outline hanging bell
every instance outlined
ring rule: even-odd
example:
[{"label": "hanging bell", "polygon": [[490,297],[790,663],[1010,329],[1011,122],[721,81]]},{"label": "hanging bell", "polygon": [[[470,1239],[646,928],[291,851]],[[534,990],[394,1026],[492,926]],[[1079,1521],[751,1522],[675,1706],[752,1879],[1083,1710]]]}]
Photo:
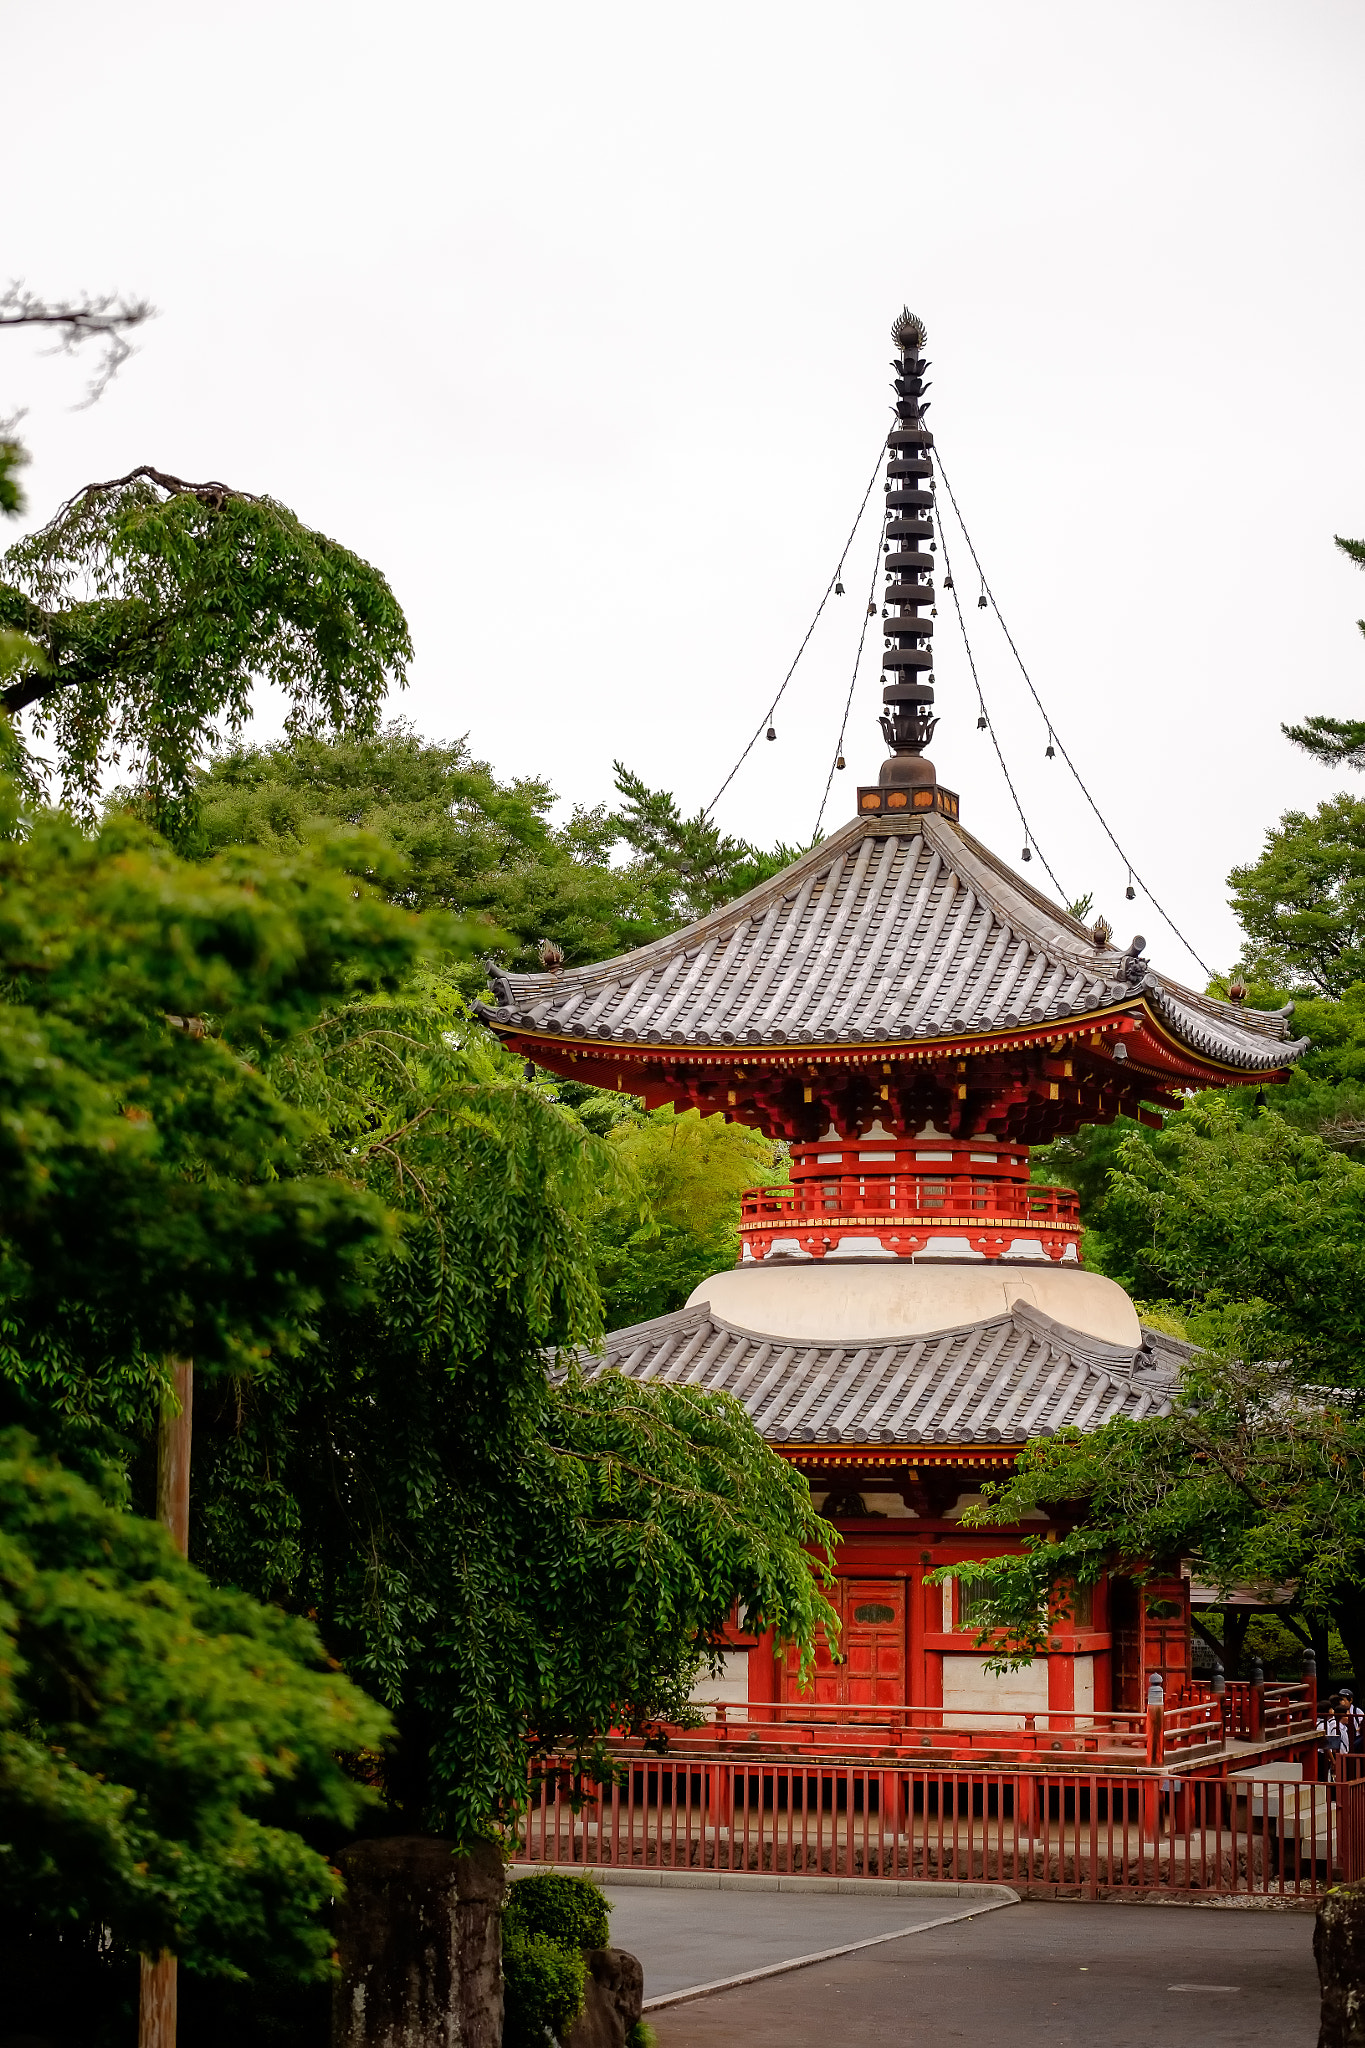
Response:
[{"label": "hanging bell", "polygon": [[988,599],[984,589],[978,598],[977,605],[978,609],[984,609],[988,607]]},{"label": "hanging bell", "polygon": [[977,723],[977,727],[978,731],[983,731],[987,729],[988,724],[988,720],[984,712],[978,716]]},{"label": "hanging bell", "polygon": [[930,616],[936,618],[938,615],[938,611],[936,605],[931,608]]},{"label": "hanging bell", "polygon": [[1025,862],[1030,862],[1032,858],[1031,849],[1026,843],[1022,850],[1021,859]]},{"label": "hanging bell", "polygon": [[767,740],[771,742],[776,740],[777,736],[776,731],[774,726],[770,725],[767,729],[766,736]]},{"label": "hanging bell", "polygon": [[1136,891],[1130,879],[1125,891],[1125,897],[1129,900],[1134,900],[1136,895]]},{"label": "hanging bell", "polygon": [[877,608],[874,602],[870,602],[868,608],[868,617],[875,617]]},{"label": "hanging bell", "polygon": [[953,579],[950,573],[945,576],[943,587],[945,591],[952,590],[954,587]]},{"label": "hanging bell", "polygon": [[528,1082],[533,1082],[536,1077],[536,1069],[535,1065],[531,1060],[527,1059],[524,1064],[523,1071],[523,1079]]},{"label": "hanging bell", "polygon": [[841,570],[835,582],[834,595],[841,596],[845,594],[845,588],[841,579]]},{"label": "hanging bell", "polygon": [[844,770],[846,766],[845,758],[842,753],[837,756],[835,765],[837,770]]},{"label": "hanging bell", "polygon": [[1055,758],[1055,749],[1049,736],[1049,741],[1045,751],[1045,758],[1050,759]]}]

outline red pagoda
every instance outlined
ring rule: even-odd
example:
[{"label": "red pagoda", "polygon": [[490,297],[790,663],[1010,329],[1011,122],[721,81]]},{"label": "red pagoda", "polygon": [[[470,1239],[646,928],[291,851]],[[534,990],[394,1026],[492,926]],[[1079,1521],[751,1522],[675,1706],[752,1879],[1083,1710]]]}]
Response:
[{"label": "red pagoda", "polygon": [[[1182,1090],[1279,1081],[1307,1042],[1287,1040],[1287,1012],[1259,1013],[1185,989],[1149,963],[1141,936],[1120,951],[1102,920],[1089,930],[972,838],[925,751],[934,731],[934,441],[922,418],[924,326],[906,312],[893,328],[897,425],[888,435],[882,729],[889,752],[849,823],[770,882],[668,937],[601,965],[500,977],[483,1019],[522,1056],[564,1077],[748,1124],[791,1144],[791,1186],[752,1190],[743,1201],[738,1264],[700,1284],[683,1310],[611,1335],[604,1364],[636,1377],[727,1390],[743,1403],[767,1441],[808,1475],[817,1506],[837,1525],[841,1650],[821,1655],[816,1696],[823,1705],[1082,1715],[1144,1705],[1152,1673],[1176,1687],[1190,1676],[1189,1584],[1117,1580],[1080,1593],[1033,1666],[1002,1679],[987,1672],[966,1588],[924,1583],[934,1567],[1017,1548],[1026,1530],[964,1531],[961,1512],[1034,1435],[1165,1412],[1186,1347],[1143,1326],[1123,1289],[1082,1264],[1077,1196],[1030,1182],[1030,1147],[1121,1114],[1157,1127]],[[726,1691],[752,1707],[797,1700],[796,1680],[765,1642],[736,1639]]]}]

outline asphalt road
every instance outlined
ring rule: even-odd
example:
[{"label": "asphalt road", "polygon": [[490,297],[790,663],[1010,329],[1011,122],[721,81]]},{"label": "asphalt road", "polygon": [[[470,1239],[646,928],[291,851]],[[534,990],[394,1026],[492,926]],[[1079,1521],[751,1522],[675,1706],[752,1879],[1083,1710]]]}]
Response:
[{"label": "asphalt road", "polygon": [[646,1967],[646,1999],[903,1929],[914,1928],[970,1907],[970,1902],[951,1896],[936,1898],[858,1897],[845,1895],[602,1886],[611,1904],[611,1943],[638,1956]]},{"label": "asphalt road", "polygon": [[[961,2041],[975,2048],[1096,2048],[1314,2048],[1319,2023],[1310,1915],[1171,1907],[1029,1903],[1006,1908],[651,2014],[660,2048],[901,2048],[938,2048]],[[729,1963],[751,1969],[773,1960],[774,1941],[793,1956],[884,1931],[896,1909],[907,1910],[905,1926],[933,1917],[934,1900],[868,1901],[786,1895],[661,1891],[625,1893],[613,1918],[612,1942],[638,1953],[645,1965],[647,1999],[675,1986],[680,1968],[696,1965],[695,1983],[730,1974]],[[970,1902],[945,1900],[940,1910],[956,1911]],[[851,1931],[827,1940],[836,1924]]]}]

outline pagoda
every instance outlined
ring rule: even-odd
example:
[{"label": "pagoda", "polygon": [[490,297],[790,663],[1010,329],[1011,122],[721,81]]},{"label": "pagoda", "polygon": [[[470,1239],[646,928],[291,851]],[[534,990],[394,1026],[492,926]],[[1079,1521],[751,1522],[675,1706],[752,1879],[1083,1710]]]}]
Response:
[{"label": "pagoda", "polygon": [[[839,1529],[840,1654],[821,1653],[816,1695],[833,1704],[1094,1711],[1141,1705],[1153,1671],[1173,1688],[1190,1676],[1188,1584],[1116,1580],[1079,1593],[1035,1664],[1003,1680],[985,1671],[966,1588],[924,1584],[933,1567],[1018,1548],[1026,1529],[962,1530],[959,1518],[985,1479],[1005,1475],[1027,1437],[1166,1411],[1186,1347],[1143,1326],[1126,1292],[1082,1263],[1078,1197],[1030,1182],[1030,1148],[1121,1114],[1157,1128],[1184,1090],[1282,1081],[1307,1042],[1288,1039],[1288,1012],[1259,1012],[1188,990],[1151,964],[1141,935],[1120,949],[1102,919],[1089,929],[973,838],[926,752],[935,730],[934,437],[924,424],[924,325],[906,311],[894,325],[896,423],[887,438],[882,763],[847,824],[770,881],[666,938],[595,966],[491,977],[497,1001],[479,1014],[517,1054],[564,1078],[748,1124],[790,1145],[790,1182],[743,1198],[738,1263],[701,1284],[682,1310],[611,1335],[603,1364],[630,1375],[729,1391],[743,1403],[767,1441],[808,1475],[816,1503]],[[766,1641],[735,1638],[729,1690],[750,1704],[795,1698],[795,1679]]]}]

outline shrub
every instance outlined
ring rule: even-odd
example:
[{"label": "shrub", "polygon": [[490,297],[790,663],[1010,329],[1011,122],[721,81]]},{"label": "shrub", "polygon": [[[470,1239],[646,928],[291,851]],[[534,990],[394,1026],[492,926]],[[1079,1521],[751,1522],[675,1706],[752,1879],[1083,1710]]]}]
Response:
[{"label": "shrub", "polygon": [[584,1950],[608,1946],[610,1905],[598,1887],[588,1879],[547,1873],[515,1880],[510,1887],[504,1921]]},{"label": "shrub", "polygon": [[607,1946],[609,1905],[595,1885],[585,1879],[545,1874],[513,1881],[502,1921],[505,1994],[504,2048],[545,2048],[546,2032],[561,2043],[583,2009],[586,1977],[584,1950]]}]

